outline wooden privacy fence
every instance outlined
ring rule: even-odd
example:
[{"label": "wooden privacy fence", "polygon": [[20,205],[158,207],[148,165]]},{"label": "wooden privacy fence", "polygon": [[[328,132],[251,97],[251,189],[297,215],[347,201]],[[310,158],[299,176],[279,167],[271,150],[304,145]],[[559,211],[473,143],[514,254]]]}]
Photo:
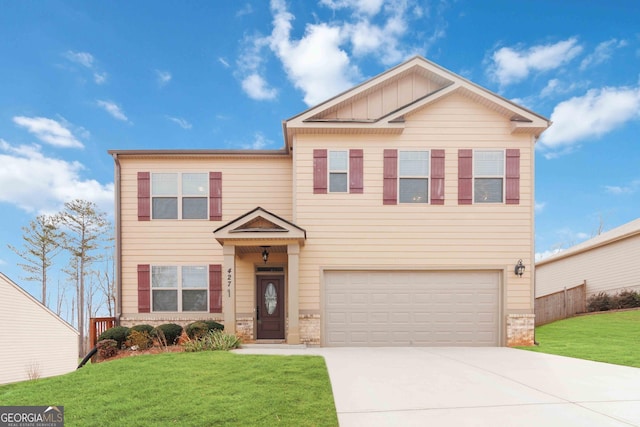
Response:
[{"label": "wooden privacy fence", "polygon": [[535,299],[535,322],[536,326],[543,325],[554,321],[571,317],[577,314],[586,312],[586,281],[580,285],[562,290],[558,292],[544,296]]},{"label": "wooden privacy fence", "polygon": [[97,342],[97,338],[105,331],[110,328],[115,326],[115,317],[101,317],[99,318],[90,318],[90,327],[89,331],[90,335],[90,348],[96,347]]}]

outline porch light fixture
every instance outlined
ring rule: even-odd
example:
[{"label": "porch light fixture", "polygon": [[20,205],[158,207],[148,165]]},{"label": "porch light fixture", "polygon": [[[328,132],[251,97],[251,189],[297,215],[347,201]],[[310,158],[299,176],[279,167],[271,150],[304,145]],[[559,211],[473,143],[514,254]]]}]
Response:
[{"label": "porch light fixture", "polygon": [[260,246],[263,248],[262,257],[263,260],[265,264],[266,264],[268,260],[269,254],[268,250],[269,246]]},{"label": "porch light fixture", "polygon": [[521,258],[517,263],[514,270],[515,274],[519,276],[520,278],[524,274],[525,268],[525,267]]}]

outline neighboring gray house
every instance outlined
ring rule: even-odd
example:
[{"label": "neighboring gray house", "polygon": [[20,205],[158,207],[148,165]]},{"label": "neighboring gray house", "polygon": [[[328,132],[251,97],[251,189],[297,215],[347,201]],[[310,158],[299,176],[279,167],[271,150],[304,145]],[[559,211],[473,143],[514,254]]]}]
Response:
[{"label": "neighboring gray house", "polygon": [[64,374],[75,370],[78,364],[78,331],[0,272],[0,341],[0,384],[23,381],[28,379],[49,377]]},{"label": "neighboring gray house", "polygon": [[586,297],[602,292],[614,294],[626,289],[633,290],[640,290],[640,218],[639,218],[572,247],[555,255],[537,262],[535,268],[535,296],[539,297],[551,294],[586,282]]}]

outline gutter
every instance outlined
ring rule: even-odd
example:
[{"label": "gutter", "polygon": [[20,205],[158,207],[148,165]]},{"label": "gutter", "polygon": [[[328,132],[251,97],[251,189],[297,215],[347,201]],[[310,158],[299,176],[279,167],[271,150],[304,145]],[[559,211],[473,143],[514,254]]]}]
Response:
[{"label": "gutter", "polygon": [[115,266],[116,296],[116,305],[115,309],[116,325],[120,325],[120,321],[122,306],[122,261],[121,240],[122,236],[121,223],[120,194],[121,196],[121,165],[118,157],[118,153],[112,152],[115,168],[114,169],[114,209],[115,231],[115,244],[114,246],[115,254],[114,258]]}]

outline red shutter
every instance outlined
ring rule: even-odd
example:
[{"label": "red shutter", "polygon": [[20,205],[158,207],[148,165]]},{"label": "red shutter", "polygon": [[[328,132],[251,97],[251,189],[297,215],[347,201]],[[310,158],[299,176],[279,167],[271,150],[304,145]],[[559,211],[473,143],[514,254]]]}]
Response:
[{"label": "red shutter", "polygon": [[150,221],[150,172],[138,172],[137,176],[138,190],[138,221]]},{"label": "red shutter", "polygon": [[506,204],[519,204],[520,194],[520,149],[506,149]]},{"label": "red shutter", "polygon": [[327,149],[314,149],[313,154],[313,176],[314,194],[327,194]]},{"label": "red shutter", "polygon": [[431,196],[430,204],[437,205],[444,205],[444,194],[445,162],[445,151],[441,149],[436,150],[431,150],[431,190],[430,188]]},{"label": "red shutter", "polygon": [[150,264],[145,264],[137,266],[138,280],[138,313],[150,313]]},{"label": "red shutter", "polygon": [[220,264],[213,264],[209,266],[209,295],[210,299],[209,308],[210,313],[222,313],[222,270]]},{"label": "red shutter", "polygon": [[349,188],[350,193],[361,194],[363,193],[363,149],[351,149],[349,152],[349,175],[350,179]]},{"label": "red shutter", "polygon": [[393,149],[385,149],[384,152],[383,175],[383,205],[393,205],[397,204],[397,150]]},{"label": "red shutter", "polygon": [[210,209],[209,218],[210,221],[218,221],[222,220],[222,172],[210,172],[209,177],[209,211]]},{"label": "red shutter", "polygon": [[468,149],[461,149],[458,153],[458,204],[472,204],[473,182],[473,157],[472,150]]}]

